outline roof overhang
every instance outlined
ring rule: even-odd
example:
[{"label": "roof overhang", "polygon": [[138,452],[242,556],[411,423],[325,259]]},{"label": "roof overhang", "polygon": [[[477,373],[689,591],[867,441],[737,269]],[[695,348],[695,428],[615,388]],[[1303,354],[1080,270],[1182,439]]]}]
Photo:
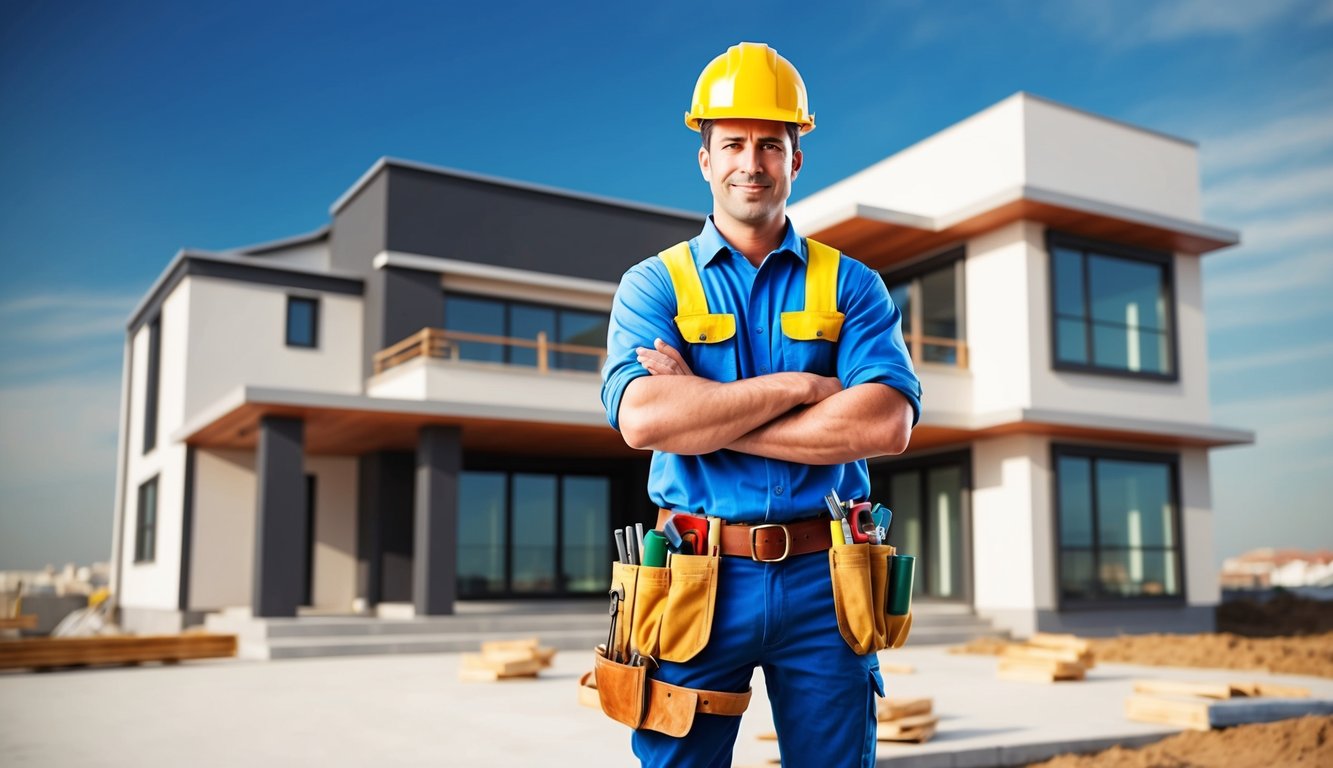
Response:
[{"label": "roof overhang", "polygon": [[1016,221],[1034,221],[1071,234],[1162,251],[1200,255],[1241,242],[1238,231],[1160,215],[1026,185],[1009,189],[942,217],[928,217],[853,202],[800,224],[802,230],[812,237],[847,252],[873,268],[881,269],[897,262],[937,250]]},{"label": "roof overhang", "polygon": [[240,387],[215,403],[172,435],[172,439],[200,448],[255,450],[261,421],[265,417],[297,418],[304,422],[304,451],[310,455],[354,455],[387,450],[415,451],[422,426],[455,426],[461,428],[463,449],[472,452],[529,455],[548,455],[556,445],[561,456],[625,457],[643,454],[627,447],[618,433],[611,429],[601,415],[579,412],[432,400],[411,400],[247,386]]},{"label": "roof overhang", "polygon": [[928,411],[921,422],[913,431],[910,448],[914,451],[1009,435],[1035,435],[1068,440],[1123,443],[1168,447],[1216,448],[1252,444],[1255,440],[1255,432],[1205,424],[1126,418],[1044,409],[1021,408],[978,415]]}]

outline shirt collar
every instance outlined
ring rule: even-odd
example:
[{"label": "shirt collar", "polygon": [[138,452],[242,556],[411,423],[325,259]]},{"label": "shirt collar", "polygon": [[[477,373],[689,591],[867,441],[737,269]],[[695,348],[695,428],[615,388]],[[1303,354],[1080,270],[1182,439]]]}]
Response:
[{"label": "shirt collar", "polygon": [[[703,229],[696,240],[696,266],[701,269],[711,263],[723,250],[740,254],[729,244],[716,227],[711,214],[706,219]],[[803,262],[807,261],[807,252],[805,239],[797,234],[788,217],[783,239],[773,253],[790,252]]]}]

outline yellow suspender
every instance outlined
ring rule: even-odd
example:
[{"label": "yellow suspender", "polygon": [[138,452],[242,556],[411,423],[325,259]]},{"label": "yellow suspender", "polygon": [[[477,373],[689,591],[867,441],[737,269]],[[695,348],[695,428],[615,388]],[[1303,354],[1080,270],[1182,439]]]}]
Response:
[{"label": "yellow suspender", "polygon": [[[844,317],[837,309],[837,280],[839,251],[807,237],[808,261],[806,272],[806,292],[804,310],[796,312],[782,312],[781,319],[783,333],[791,339],[837,341]],[[715,343],[732,338],[735,333],[735,319],[733,314],[711,314],[698,272],[688,242],[682,242],[658,254],[668,269],[676,297],[678,314],[674,319],[687,343]]]}]

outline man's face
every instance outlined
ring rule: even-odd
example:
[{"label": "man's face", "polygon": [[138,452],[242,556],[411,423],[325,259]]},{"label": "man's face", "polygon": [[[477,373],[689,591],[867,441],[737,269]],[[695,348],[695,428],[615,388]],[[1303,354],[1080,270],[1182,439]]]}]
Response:
[{"label": "man's face", "polygon": [[802,157],[800,150],[792,152],[790,140],[783,124],[779,122],[745,119],[717,120],[713,125],[709,148],[700,148],[699,161],[702,174],[709,183],[714,197],[714,217],[724,216],[744,225],[759,226],[785,217],[785,203],[801,165]]}]

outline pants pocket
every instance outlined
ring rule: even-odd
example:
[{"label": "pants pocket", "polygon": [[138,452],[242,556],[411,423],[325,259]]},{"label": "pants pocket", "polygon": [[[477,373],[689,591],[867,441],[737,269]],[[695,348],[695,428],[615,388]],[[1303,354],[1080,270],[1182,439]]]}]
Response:
[{"label": "pants pocket", "polygon": [[876,621],[882,621],[883,605],[874,605],[870,559],[870,548],[865,544],[836,545],[829,549],[831,580],[836,614],[839,630],[848,646],[859,656],[876,650]]},{"label": "pants pocket", "polygon": [[660,629],[659,659],[684,663],[697,655],[708,643],[714,616],[718,576],[718,557],[703,555],[673,555],[669,571],[669,587],[667,591],[665,610]]}]

